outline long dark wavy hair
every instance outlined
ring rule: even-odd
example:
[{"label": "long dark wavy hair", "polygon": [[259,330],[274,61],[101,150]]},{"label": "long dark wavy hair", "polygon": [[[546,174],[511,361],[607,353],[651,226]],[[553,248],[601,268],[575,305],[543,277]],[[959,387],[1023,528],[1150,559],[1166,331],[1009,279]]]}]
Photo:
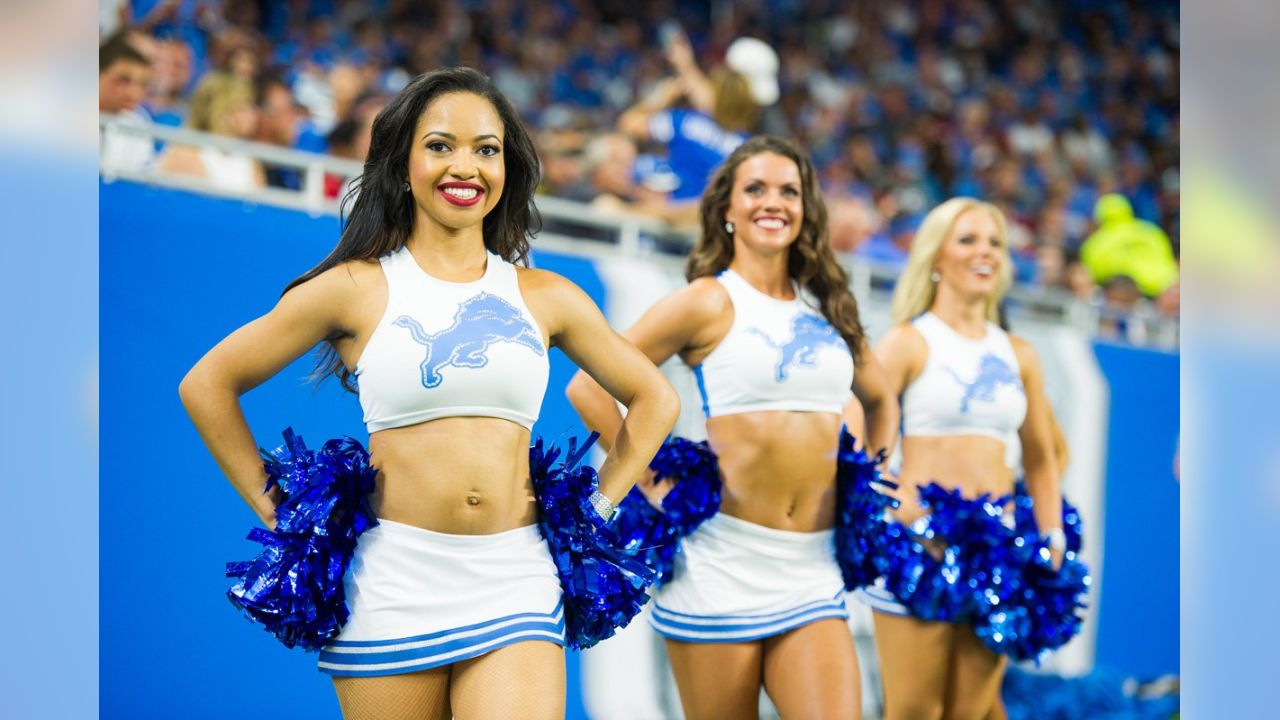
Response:
[{"label": "long dark wavy hair", "polygon": [[775,136],[754,136],[736,148],[713,176],[702,196],[700,206],[702,232],[699,241],[687,260],[685,274],[689,282],[700,277],[715,276],[728,267],[734,256],[734,239],[724,226],[737,169],[745,160],[762,153],[772,153],[791,159],[798,166],[802,187],[803,219],[797,239],[790,247],[787,264],[789,276],[816,298],[821,312],[848,344],[856,363],[861,363],[864,334],[856,301],[849,288],[849,277],[837,260],[830,246],[827,212],[814,166],[808,157],[789,141]]},{"label": "long dark wavy hair", "polygon": [[[449,93],[471,93],[489,100],[504,125],[503,153],[506,181],[499,202],[483,219],[483,238],[486,249],[511,263],[528,264],[529,237],[541,229],[541,220],[532,197],[541,177],[535,147],[517,112],[486,75],[469,67],[438,69],[416,77],[374,119],[370,146],[363,170],[342,202],[342,234],[336,247],[322,262],[288,284],[284,292],[344,262],[379,258],[404,246],[414,229],[416,206],[412,194],[403,192],[415,130],[422,114],[434,99]],[[317,360],[313,378],[318,381],[335,375],[347,391],[357,392],[352,376],[336,353],[334,338],[327,338]]]}]

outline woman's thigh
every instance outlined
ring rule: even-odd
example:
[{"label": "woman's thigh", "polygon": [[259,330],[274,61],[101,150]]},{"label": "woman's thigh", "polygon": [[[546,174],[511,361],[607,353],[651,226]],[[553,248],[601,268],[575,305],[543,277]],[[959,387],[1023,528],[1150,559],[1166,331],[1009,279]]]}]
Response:
[{"label": "woman's thigh", "polygon": [[450,668],[446,666],[413,673],[374,677],[334,677],[333,682],[345,720],[449,720],[451,713],[449,698]]},{"label": "woman's thigh", "polygon": [[996,705],[1006,665],[1006,659],[987,648],[969,627],[957,627],[952,647],[952,654],[944,718],[952,720],[986,719]]},{"label": "woman's thigh", "polygon": [[565,713],[565,650],[553,642],[534,640],[511,644],[476,658],[455,663],[453,667],[450,701],[454,715],[458,720],[468,720],[472,718],[527,718],[531,720],[562,720]]},{"label": "woman's thigh", "polygon": [[847,622],[840,619],[827,619],[812,623],[764,641],[764,686],[783,718],[803,718],[817,720],[828,718],[844,720],[860,718],[862,702],[859,671],[855,647]]},{"label": "woman's thigh", "polygon": [[763,650],[760,642],[736,643],[689,643],[667,639],[666,648],[687,720],[729,720],[758,718],[759,710]]},{"label": "woman's thigh", "polygon": [[873,611],[875,641],[884,690],[886,720],[938,720],[942,718],[946,696],[952,639],[956,626],[946,623],[926,621]]}]

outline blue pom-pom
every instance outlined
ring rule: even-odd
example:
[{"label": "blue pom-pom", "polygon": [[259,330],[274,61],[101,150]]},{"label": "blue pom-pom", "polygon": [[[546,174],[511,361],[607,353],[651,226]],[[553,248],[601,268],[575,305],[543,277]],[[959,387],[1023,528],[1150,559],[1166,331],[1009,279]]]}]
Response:
[{"label": "blue pom-pom", "polygon": [[1078,718],[1097,718],[1105,720],[1164,720],[1176,716],[1179,706],[1177,686],[1166,678],[1145,685],[1136,678],[1128,677],[1107,668],[1096,668],[1087,674],[1073,677],[1027,672],[1011,666],[1003,681],[1002,695],[1009,720],[1074,720]]},{"label": "blue pom-pom", "polygon": [[254,561],[227,563],[227,575],[238,579],[228,592],[230,602],[277,637],[284,645],[317,652],[337,636],[348,617],[343,580],[361,533],[378,523],[368,503],[368,494],[375,488],[376,470],[370,466],[368,454],[358,442],[349,438],[330,440],[314,453],[291,428],[284,430],[284,444],[271,453],[262,452],[268,477],[266,491],[278,486],[285,497],[276,509],[276,530],[254,528],[247,537],[265,547]]},{"label": "blue pom-pom", "polygon": [[638,488],[633,488],[623,501],[616,529],[624,545],[657,573],[656,583],[665,583],[671,579],[680,540],[718,512],[721,499],[721,481],[717,459],[706,441],[696,442],[680,437],[670,437],[663,445],[650,463],[650,468],[655,471],[655,482],[670,479],[674,485],[663,499],[661,510],[655,508]]},{"label": "blue pom-pom", "polygon": [[639,613],[648,598],[647,590],[655,575],[634,553],[627,550],[615,531],[601,518],[589,499],[599,485],[595,469],[579,464],[599,434],[594,433],[579,447],[576,438],[570,438],[563,462],[557,463],[562,451],[558,448],[546,448],[541,437],[530,447],[530,472],[539,510],[539,527],[550,548],[562,586],[567,644],[574,649],[588,648],[611,636]]},{"label": "blue pom-pom", "polygon": [[882,573],[882,560],[887,549],[888,525],[885,515],[888,508],[897,506],[899,501],[883,492],[882,488],[896,489],[898,485],[881,477],[878,467],[884,460],[884,450],[872,457],[861,449],[855,449],[856,439],[842,428],[837,459],[837,492],[838,504],[835,538],[836,555],[844,581],[845,589],[849,591],[873,583]]},{"label": "blue pom-pom", "polygon": [[1041,538],[1034,517],[1033,504],[1024,484],[1019,482],[1015,491],[1015,508],[1019,572],[1000,606],[992,608],[975,624],[976,633],[990,649],[1019,660],[1033,660],[1039,663],[1048,652],[1062,646],[1079,632],[1083,621],[1080,612],[1087,607],[1085,600],[1091,580],[1087,568],[1077,555],[1081,546],[1082,526],[1078,510],[1063,498],[1063,525],[1067,540],[1067,547],[1061,567],[1055,571],[1052,566],[1048,543]]},{"label": "blue pom-pom", "polygon": [[[971,619],[983,613],[988,607],[999,604],[1012,591],[1011,584],[1019,565],[1014,532],[1007,524],[1003,506],[1005,499],[983,495],[973,499],[963,498],[959,492],[931,483],[918,488],[921,504],[929,512],[909,527],[896,522],[888,523],[882,565],[886,588],[919,619],[935,621],[957,621]],[[926,542],[937,554],[929,552]]]}]

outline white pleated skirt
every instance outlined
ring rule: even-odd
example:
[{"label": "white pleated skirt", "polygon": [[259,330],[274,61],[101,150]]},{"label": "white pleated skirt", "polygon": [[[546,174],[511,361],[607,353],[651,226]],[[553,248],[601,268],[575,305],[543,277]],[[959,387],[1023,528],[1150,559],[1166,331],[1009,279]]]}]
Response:
[{"label": "white pleated skirt", "polygon": [[319,654],[319,670],[337,676],[377,676],[410,673],[473,658],[517,642],[539,639],[565,645],[561,585],[548,547],[535,524],[492,535],[449,535],[381,519],[378,525],[362,534],[345,582],[350,617],[337,638]]},{"label": "white pleated skirt", "polygon": [[704,643],[752,641],[781,634],[822,619],[847,619],[842,576],[834,556],[834,531],[796,532],[768,528],[719,512],[681,542],[672,580],[657,590],[650,622],[658,633],[673,640]]}]

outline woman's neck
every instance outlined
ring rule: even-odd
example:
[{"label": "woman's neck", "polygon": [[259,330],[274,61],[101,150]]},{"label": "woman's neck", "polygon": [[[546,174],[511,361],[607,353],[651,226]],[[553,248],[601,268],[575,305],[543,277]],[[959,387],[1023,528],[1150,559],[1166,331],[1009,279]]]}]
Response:
[{"label": "woman's neck", "polygon": [[729,267],[755,289],[768,296],[784,300],[794,299],[795,295],[793,281],[788,272],[787,263],[788,254],[784,252],[768,256],[763,256],[749,252],[738,251],[730,263]]},{"label": "woman's neck", "polygon": [[483,240],[481,227],[467,228],[457,231],[451,231],[435,226],[429,226],[420,222],[414,232],[406,242],[406,247],[420,265],[434,276],[451,281],[470,281],[483,275],[487,261],[487,253]]},{"label": "woman's neck", "polygon": [[932,313],[961,335],[977,339],[985,336],[987,323],[986,313],[987,301],[984,297],[967,300],[945,296],[940,292],[930,309]]}]

